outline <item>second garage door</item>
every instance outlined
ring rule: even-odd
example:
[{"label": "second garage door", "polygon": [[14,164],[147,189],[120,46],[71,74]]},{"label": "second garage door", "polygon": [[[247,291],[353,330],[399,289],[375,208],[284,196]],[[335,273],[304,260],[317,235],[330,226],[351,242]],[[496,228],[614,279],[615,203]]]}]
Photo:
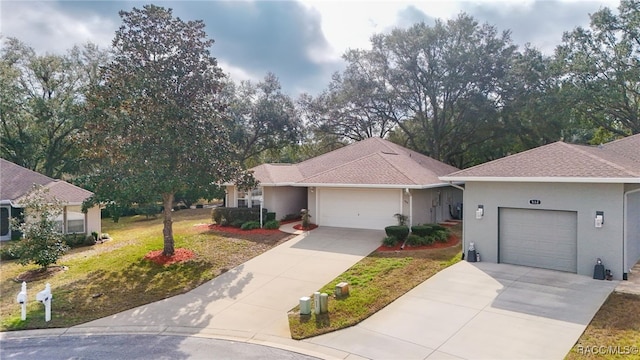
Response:
[{"label": "second garage door", "polygon": [[393,214],[400,213],[400,203],[401,195],[400,190],[394,189],[339,189],[332,188],[328,189],[319,189],[318,199],[319,213],[319,224],[323,226],[327,226],[370,229],[384,229],[384,227],[391,225],[395,225],[396,221]]},{"label": "second garage door", "polygon": [[499,250],[500,262],[505,263],[543,268],[571,272],[577,272],[577,212],[502,208],[501,208],[499,213],[500,219]]}]

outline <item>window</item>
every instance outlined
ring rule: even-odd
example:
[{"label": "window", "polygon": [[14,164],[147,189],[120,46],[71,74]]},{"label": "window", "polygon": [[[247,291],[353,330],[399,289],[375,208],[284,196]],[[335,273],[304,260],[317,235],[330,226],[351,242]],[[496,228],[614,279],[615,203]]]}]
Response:
[{"label": "window", "polygon": [[249,199],[249,195],[246,191],[242,190],[238,190],[237,194],[237,207],[248,207]]},{"label": "window", "polygon": [[66,231],[68,233],[85,233],[85,215],[82,211],[80,206],[66,206],[66,224],[67,222]]}]

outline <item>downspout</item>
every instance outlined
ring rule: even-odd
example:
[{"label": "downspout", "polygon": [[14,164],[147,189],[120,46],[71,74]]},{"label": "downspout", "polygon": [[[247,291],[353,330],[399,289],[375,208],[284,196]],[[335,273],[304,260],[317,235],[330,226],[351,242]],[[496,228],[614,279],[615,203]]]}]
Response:
[{"label": "downspout", "polygon": [[[409,189],[410,188],[405,188],[405,193],[409,195],[409,229],[411,229],[412,225],[412,194]],[[401,245],[400,249],[403,250],[408,240],[409,239],[405,239],[404,243]],[[403,207],[404,200],[402,200],[401,207],[402,205]],[[401,198],[403,199],[403,197],[401,194]],[[401,208],[402,211],[402,207]]]},{"label": "downspout", "polygon": [[622,254],[623,258],[623,280],[627,280],[629,265],[626,258],[627,248],[628,240],[629,242],[628,235],[629,231],[628,230],[629,222],[627,218],[628,214],[628,195],[638,192],[640,192],[640,188],[631,190],[624,193],[623,214],[623,250]]}]

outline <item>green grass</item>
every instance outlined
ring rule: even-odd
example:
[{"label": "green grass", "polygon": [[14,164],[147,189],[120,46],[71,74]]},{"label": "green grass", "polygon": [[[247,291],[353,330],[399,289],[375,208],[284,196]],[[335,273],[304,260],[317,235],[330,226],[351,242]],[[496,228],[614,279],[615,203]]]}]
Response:
[{"label": "green grass", "polygon": [[[210,210],[206,209],[176,211],[173,225],[176,248],[188,248],[196,254],[194,259],[185,262],[164,266],[143,259],[149,251],[162,249],[162,218],[148,220],[143,216],[123,218],[117,224],[106,218],[103,222],[103,232],[109,233],[114,240],[92,246],[74,249],[58,261],[58,265],[67,266],[68,270],[59,272],[46,278],[32,281],[27,285],[29,298],[27,320],[20,321],[20,308],[14,300],[22,285],[14,280],[19,274],[37,267],[33,266],[21,266],[14,261],[5,261],[0,264],[0,331],[12,330],[68,327],[113,314],[138,306],[186,292],[274,246],[280,240],[289,236],[283,233],[261,238],[247,237],[243,239],[225,237],[195,225],[210,222]],[[44,323],[44,307],[33,300],[37,292],[43,289],[46,282],[52,285],[53,301],[52,321]]]},{"label": "green grass", "polygon": [[[613,292],[608,298],[589,324],[576,344],[565,358],[567,359],[599,358],[604,359],[640,359],[640,296]],[[609,346],[619,351],[633,350],[628,354],[616,354],[611,351],[607,353]]]},{"label": "green grass", "polygon": [[[299,315],[299,306],[289,311],[289,322],[292,339],[303,339],[355,325],[375,313],[439,271],[460,260],[460,245],[449,248],[417,251],[389,252],[375,252],[363,259],[345,272],[323,287],[318,291],[329,294],[329,310],[327,314],[303,316]],[[350,296],[342,298],[337,298],[333,295],[336,284],[345,281],[349,283]],[[453,232],[459,236],[460,225]]]}]

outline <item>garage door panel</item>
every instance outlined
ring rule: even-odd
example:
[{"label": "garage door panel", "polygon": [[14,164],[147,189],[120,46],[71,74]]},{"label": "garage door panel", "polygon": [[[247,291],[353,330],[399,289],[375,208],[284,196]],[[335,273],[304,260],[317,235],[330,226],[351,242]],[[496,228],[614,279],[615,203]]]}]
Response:
[{"label": "garage door panel", "polygon": [[391,225],[395,222],[394,214],[399,213],[399,194],[398,190],[388,189],[374,189],[370,190],[350,189],[322,189],[319,195],[319,225],[329,226],[374,229],[382,229],[386,226]]},{"label": "garage door panel", "polygon": [[576,212],[522,209],[500,208],[500,237],[499,242],[500,262],[572,272],[577,272],[577,216]]}]

